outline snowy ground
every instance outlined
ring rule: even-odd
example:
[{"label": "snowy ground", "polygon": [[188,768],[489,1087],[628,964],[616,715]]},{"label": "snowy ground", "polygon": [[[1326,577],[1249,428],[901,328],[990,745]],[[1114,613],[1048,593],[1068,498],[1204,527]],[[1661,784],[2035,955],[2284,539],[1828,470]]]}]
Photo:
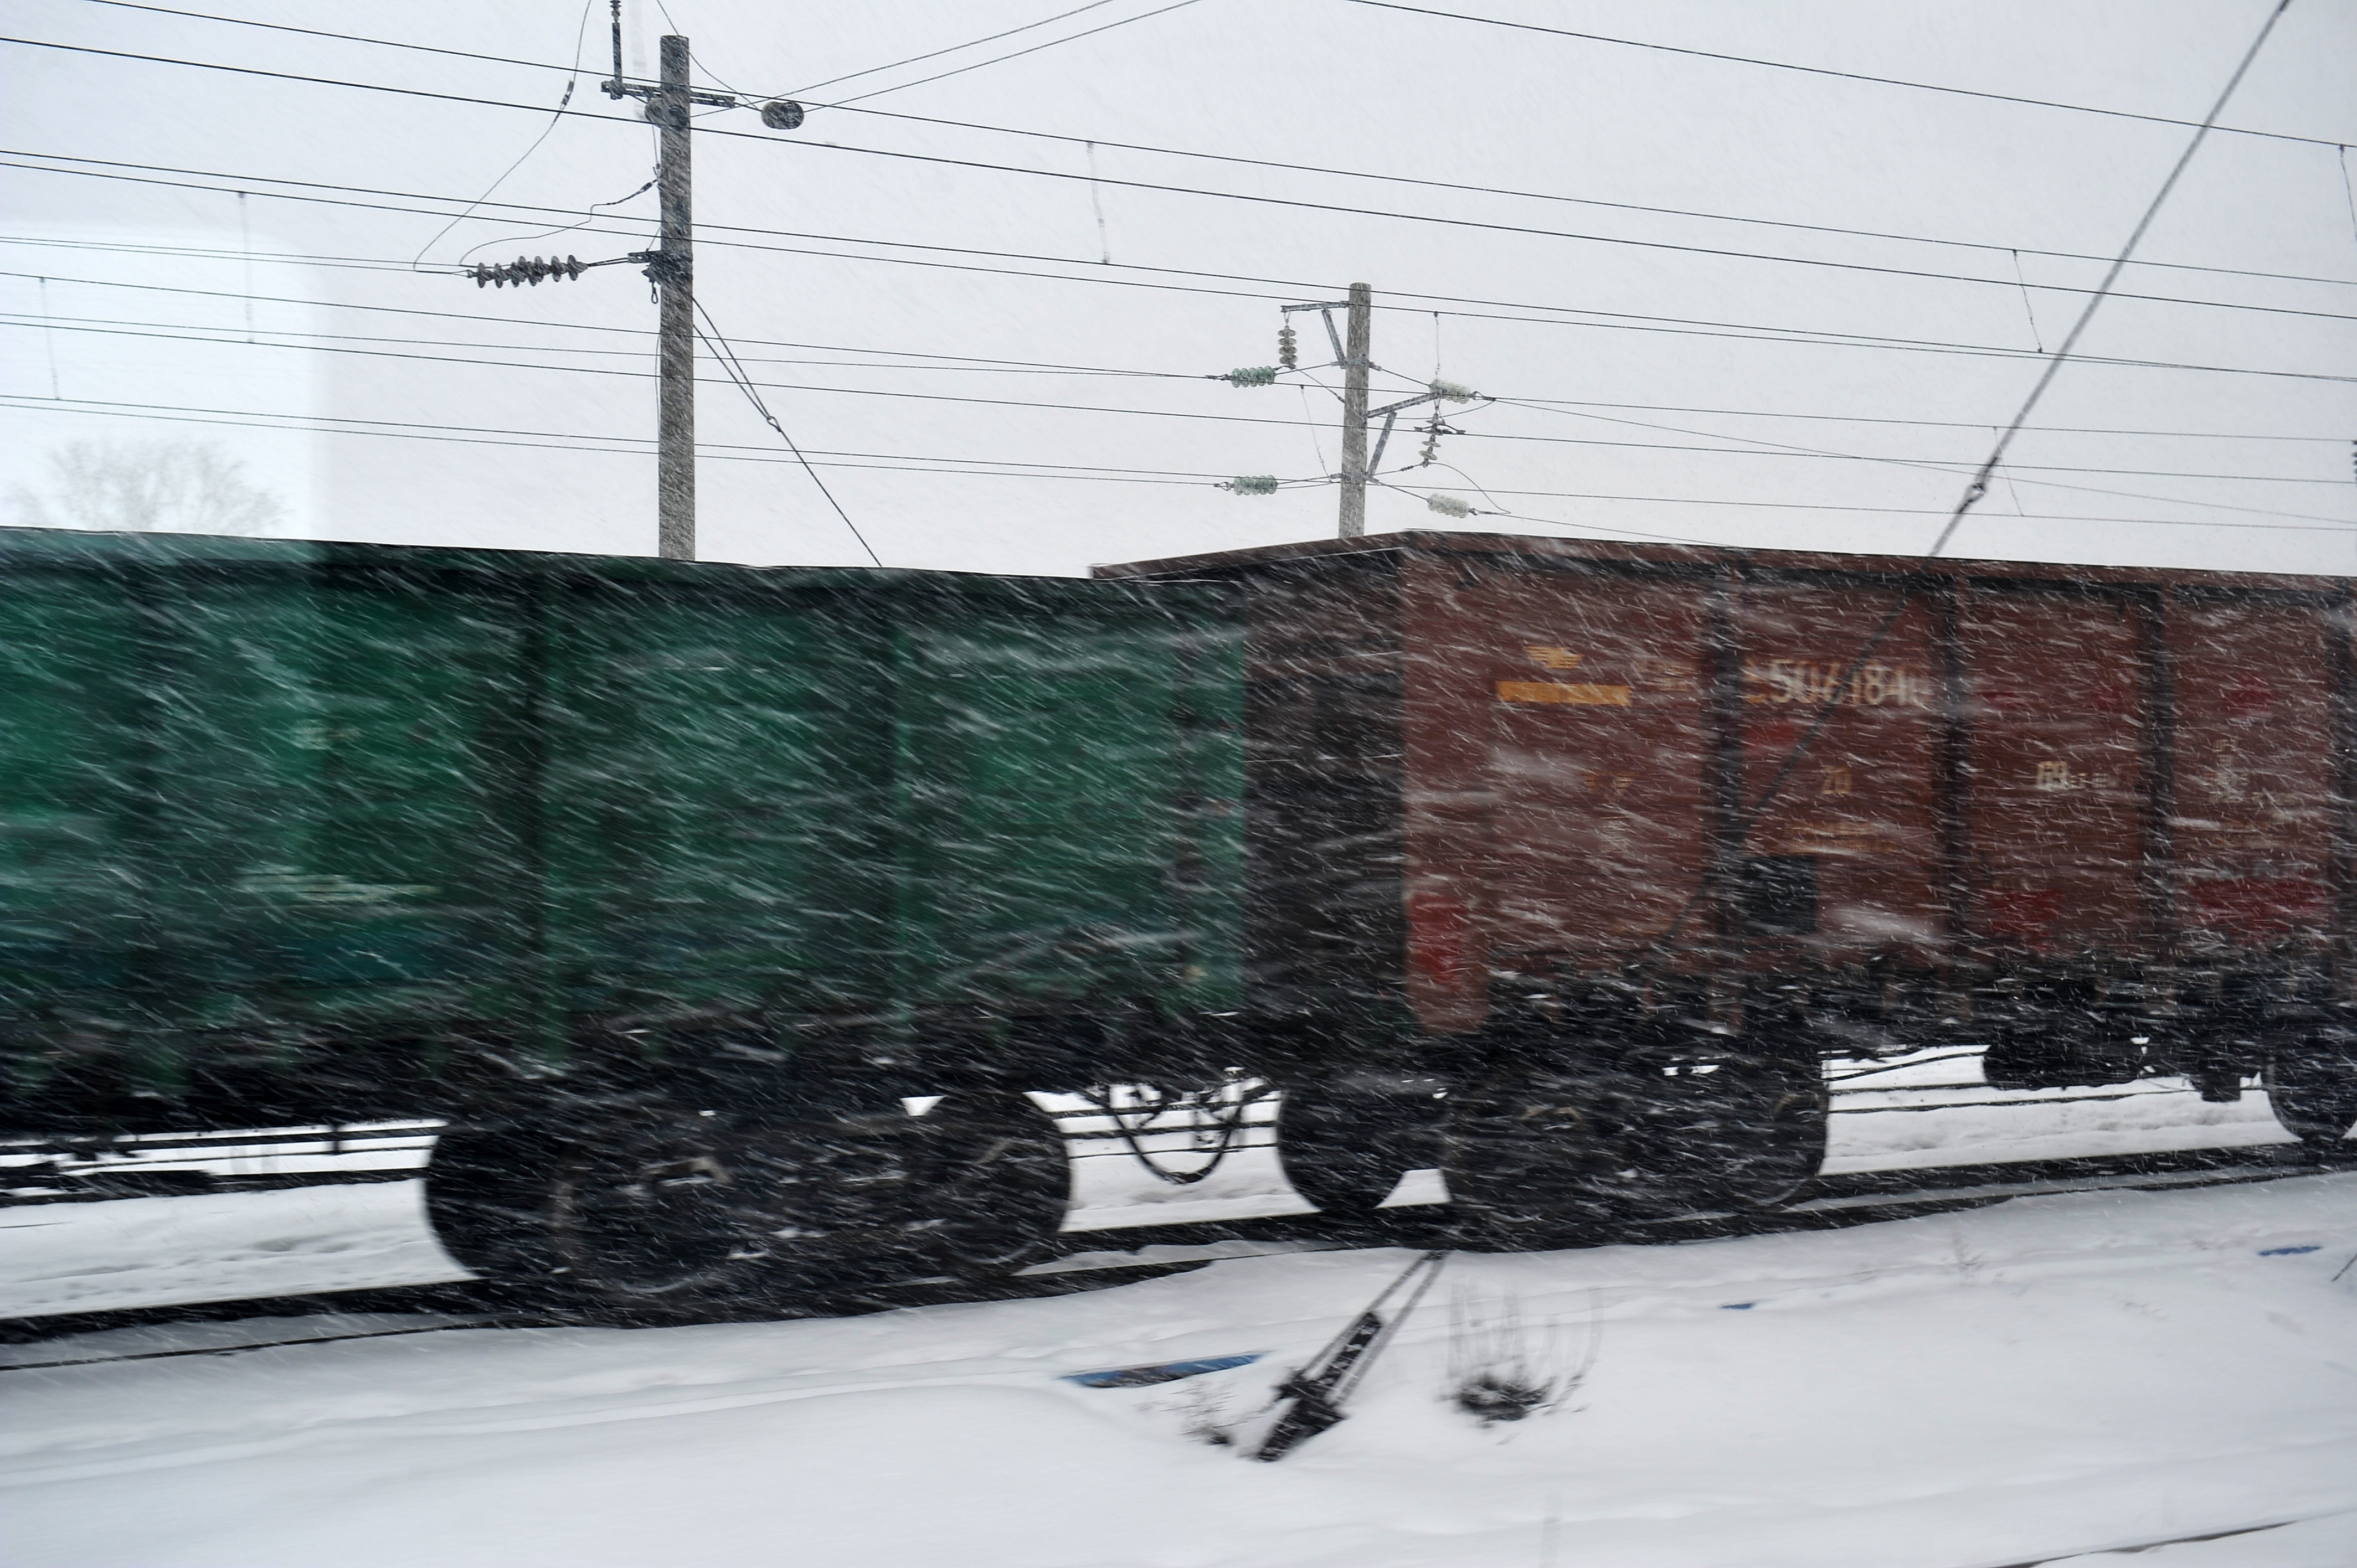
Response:
[{"label": "snowy ground", "polygon": [[[25,1568],[352,1568],[839,1564],[850,1568],[1952,1568],[2017,1563],[2298,1520],[2307,1523],[2116,1558],[2137,1568],[2346,1568],[2357,1560],[2357,1172],[2194,1191],[2081,1193],[1831,1232],[1453,1261],[1341,1424],[1273,1466],[1188,1435],[1189,1427],[1251,1427],[1275,1378],[1321,1343],[1409,1259],[1394,1251],[1236,1259],[1194,1273],[1058,1298],[910,1309],[858,1318],[634,1331],[466,1329],[213,1356],[0,1372],[8,1530],[0,1561]],[[1448,1403],[1453,1316],[1513,1304],[1542,1373],[1590,1369],[1550,1412],[1484,1430]],[[1096,1369],[1253,1353],[1254,1364],[1148,1389],[1092,1389],[1064,1380]]]}]

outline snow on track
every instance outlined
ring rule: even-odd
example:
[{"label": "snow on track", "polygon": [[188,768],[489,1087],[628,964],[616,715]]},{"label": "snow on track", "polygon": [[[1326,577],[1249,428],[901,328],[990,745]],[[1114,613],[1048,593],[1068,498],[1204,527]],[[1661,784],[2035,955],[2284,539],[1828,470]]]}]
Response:
[{"label": "snow on track", "polygon": [[[0,1480],[12,1526],[0,1562],[27,1568],[313,1568],[843,1564],[849,1568],[1528,1568],[1549,1538],[1561,1568],[1997,1568],[2176,1539],[2126,1561],[2166,1568],[2347,1564],[2357,1498],[2357,1271],[2331,1277],[2357,1250],[2357,1172],[2208,1189],[2064,1194],[1846,1230],[1515,1256],[1459,1256],[1340,1424],[1274,1466],[1188,1438],[1187,1427],[1239,1417],[1407,1261],[1394,1250],[1253,1258],[1076,1295],[910,1309],[856,1318],[663,1329],[469,1329],[1,1374]],[[1587,1382],[1555,1413],[1482,1430],[1445,1402],[1450,1295],[1517,1300],[1541,1354],[1566,1335],[1601,1337]],[[1078,1370],[1252,1353],[1260,1362],[1154,1388],[1088,1390],[1061,1380]]]}]

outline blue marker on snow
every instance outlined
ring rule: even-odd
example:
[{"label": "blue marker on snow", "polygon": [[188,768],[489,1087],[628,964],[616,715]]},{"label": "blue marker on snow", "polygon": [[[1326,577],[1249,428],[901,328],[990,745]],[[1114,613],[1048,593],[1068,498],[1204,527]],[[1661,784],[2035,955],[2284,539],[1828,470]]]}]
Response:
[{"label": "blue marker on snow", "polygon": [[1259,1359],[1262,1353],[1250,1353],[1063,1375],[1063,1380],[1089,1388],[1125,1388],[1143,1387],[1248,1365]]},{"label": "blue marker on snow", "polygon": [[2256,1254],[2263,1257],[2296,1255],[2316,1252],[2321,1250],[2320,1245],[2310,1244],[2283,1247],[2262,1250]]}]

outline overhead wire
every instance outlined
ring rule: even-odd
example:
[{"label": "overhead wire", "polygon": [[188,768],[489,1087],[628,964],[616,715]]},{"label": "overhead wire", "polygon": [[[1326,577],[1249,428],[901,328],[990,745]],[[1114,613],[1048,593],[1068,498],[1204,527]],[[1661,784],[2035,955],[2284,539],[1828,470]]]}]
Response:
[{"label": "overhead wire", "polygon": [[1019,58],[1179,9],[1196,4],[1198,0],[1173,0],[1158,9],[1103,25],[1080,33],[1045,42],[989,59],[963,66],[910,82],[876,90],[843,101],[843,106],[857,102],[868,98],[905,91]]},{"label": "overhead wire", "polygon": [[884,565],[873,547],[813,467],[792,437],[768,407],[748,372],[737,360],[702,301],[695,301],[693,307],[705,324],[696,329],[696,337],[713,350],[726,372],[765,423],[779,435],[875,565]]},{"label": "overhead wire", "polygon": [[[2172,117],[1943,85],[1646,41],[1407,5],[1395,0],[1349,0],[1370,7],[1527,32],[1552,35],[1598,43],[1926,91],[2190,128],[2197,123]],[[2326,146],[2338,145],[2332,139],[2232,126],[2217,126],[2220,131],[2241,135]]]},{"label": "overhead wire", "polygon": [[1113,0],[1088,0],[1087,4],[1017,27],[923,54],[814,82],[791,91],[796,96],[863,77],[887,72],[1032,30],[1111,4]]},{"label": "overhead wire", "polygon": [[[0,277],[45,278],[53,283],[369,313],[411,316],[548,330],[654,337],[653,329],[578,322],[523,322],[511,316],[287,296],[0,270]],[[1496,397],[1495,403],[1543,412],[1566,412],[1587,408],[1921,428],[1989,430],[1987,423],[1770,409],[1636,403],[1513,394]],[[985,358],[929,350],[908,350],[785,340],[738,338],[748,346],[954,360],[982,365],[1141,379],[1202,380],[1195,373]],[[2251,441],[2343,446],[2347,436],[2145,428],[2035,425],[2024,427],[2027,434]],[[0,243],[140,253],[243,259],[241,252],[194,247],[159,247],[85,241],[61,241],[0,234]],[[370,260],[275,253],[255,258],[303,264],[379,265]],[[1721,432],[1683,432],[1725,440],[1754,440]],[[2173,476],[2230,478],[2267,478],[2238,475]],[[385,262],[383,270],[404,271],[398,262]]]},{"label": "overhead wire", "polygon": [[[656,444],[652,437],[616,436],[262,411],[210,409],[180,405],[40,397],[21,393],[0,393],[0,405],[22,411],[153,418],[167,422],[216,424],[235,428],[280,429],[326,435],[381,435],[538,450],[565,450],[638,457],[647,456]],[[982,477],[1091,479],[1185,485],[1193,488],[1227,477],[1205,472],[909,454],[877,454],[804,447],[809,457],[864,460],[821,462],[817,466]],[[797,459],[770,448],[699,440],[699,457],[797,466]],[[1328,482],[1323,478],[1280,478],[1283,487],[1318,486]]]},{"label": "overhead wire", "polygon": [[1986,494],[1989,479],[2000,465],[2007,449],[2074,350],[2110,291],[2292,1],[2278,1],[2139,220],[2096,291],[2090,296],[2068,335],[2050,358],[2011,422],[1998,436],[1988,456],[1976,471],[1926,556],[1940,556],[1974,505]]},{"label": "overhead wire", "polygon": [[[1099,147],[1256,167],[1700,220],[1916,243],[2097,262],[2104,256],[1995,242],[1964,240],[1609,200],[1555,193],[1419,177],[1113,140],[919,114],[886,109],[824,102],[805,107],[839,110],[855,114],[1074,145],[1092,142]],[[551,63],[141,4],[127,0],[83,0],[92,4],[335,39],[382,48],[429,53],[546,70],[565,69]],[[2336,278],[2147,259],[2136,262],[2136,266],[2357,287],[2357,278]],[[794,89],[782,96],[799,96],[832,81]]]},{"label": "overhead wire", "polygon": [[[1441,314],[1462,318],[1745,341],[2028,360],[2040,357],[2018,347],[1911,339],[1740,323],[1715,324],[1537,304],[1518,308],[1565,312],[1559,316],[1527,316],[1495,310],[1448,309]],[[834,242],[1025,260],[1042,260],[1088,272],[1049,273],[899,256],[866,255],[705,236],[700,243],[752,251],[1082,284],[1275,301],[1290,295],[1111,276],[1112,271],[1138,271],[1181,276],[1226,277],[1236,275],[1133,263],[1101,263],[982,249],[834,236],[811,236]],[[2357,377],[2334,373],[2082,354],[2081,364],[2345,382]],[[178,188],[231,193],[240,187],[199,184],[98,169],[53,166],[61,155],[15,154],[54,160],[48,164],[12,163],[0,156],[0,166]],[[441,217],[439,210],[279,191],[254,191],[270,199]],[[257,177],[252,183],[292,184],[317,189],[373,190],[368,188]],[[709,224],[699,229],[794,237],[793,232],[746,225]],[[1429,315],[1429,306],[1377,305],[1376,308]],[[640,230],[592,229],[587,231],[643,239]],[[1450,299],[1456,297],[1395,290],[1398,299]],[[113,160],[74,159],[117,167],[164,168]],[[412,200],[447,201],[449,198],[411,194]],[[207,171],[187,171],[210,178],[236,179]],[[1609,317],[1598,320],[1574,318],[1574,313]],[[544,211],[573,212],[578,209],[539,208]]]},{"label": "overhead wire", "polygon": [[[1858,273],[2011,289],[2010,280],[1935,271],[1577,231],[1433,214],[1358,207],[1261,194],[1106,177],[1098,183],[1133,189],[1366,218],[1425,223],[1451,228]],[[91,55],[535,113],[546,112],[539,106],[473,96],[324,77],[2,36],[0,43]],[[788,139],[711,127],[705,134],[742,138],[768,145],[803,150],[816,150],[1070,182],[1087,182],[1093,177],[1082,172],[1039,168],[897,149],[854,145],[802,137]],[[2357,320],[2340,313],[2166,295],[2118,293],[2115,297],[2184,306]],[[558,113],[610,124],[636,126],[637,123],[618,115],[566,110]],[[2059,292],[2085,293],[2072,285],[2047,285]]]},{"label": "overhead wire", "polygon": [[[565,373],[649,378],[655,372],[605,366],[551,363],[346,346],[340,342],[257,343],[240,335],[237,328],[199,328],[179,333],[81,324],[79,317],[5,319],[11,313],[0,312],[0,331],[11,328],[199,343],[262,348]],[[769,389],[1120,415],[1322,428],[1320,422],[1213,413],[879,389],[763,381],[753,384]],[[1956,466],[1795,447],[1762,453],[1726,447],[1561,437],[1465,430],[1458,435],[1469,439],[1674,451],[1738,456],[1796,456],[1889,464],[1930,472],[1954,473]],[[2343,520],[2203,499],[2154,495],[2018,476],[2016,482],[2126,499],[2329,522]],[[486,352],[556,352],[624,354],[630,351],[443,342],[437,347],[480,348]],[[2266,478],[2271,477],[2182,474],[2140,469],[2094,471],[2208,479]],[[286,332],[274,335],[339,338],[358,342],[394,342],[420,346],[420,340]],[[2046,466],[2040,471],[2079,472],[2078,467]],[[925,369],[929,367],[863,367],[881,369]],[[2336,479],[2295,482],[2341,483]]]},{"label": "overhead wire", "polygon": [[[181,423],[236,424],[235,415],[250,413],[254,420],[303,418],[316,423],[257,427],[316,430],[322,434],[378,434],[373,430],[339,431],[330,424],[400,425],[410,423],[311,415],[278,415],[254,411],[136,412],[148,410],[175,411],[176,405],[103,403],[100,400],[59,400],[17,393],[0,393],[0,404],[22,410],[149,417]],[[1748,499],[1523,489],[1498,487],[1487,494],[1638,504],[1937,517],[1943,509],[1870,506],[1810,501],[1788,502]],[[820,462],[819,467],[865,467],[896,471],[1003,477],[1083,478],[1112,474],[1126,482],[1201,485],[1208,475],[1183,478],[1160,478],[1187,470],[1089,468],[1084,472],[1007,474],[1008,464],[977,469],[904,466],[920,462],[979,464],[995,460],[969,458],[903,458],[898,463]],[[2020,521],[2222,529],[2239,532],[2357,532],[2350,524],[2325,525],[2068,514],[2022,514]],[[564,435],[561,440],[638,444],[635,447],[579,446],[569,449],[644,456],[648,438]],[[756,449],[699,442],[698,452],[737,460],[791,462],[786,456],[764,458],[743,456]],[[1330,483],[1330,475],[1313,478],[1279,479],[1284,489],[1313,488]],[[463,444],[521,446],[547,450],[552,444],[466,439]],[[483,427],[425,424],[422,430],[466,431]],[[855,457],[887,455],[833,454],[813,447],[814,455]],[[1592,526],[1613,532],[1631,532],[1599,521]],[[1018,467],[1036,470],[1060,466],[1028,462]],[[1525,521],[1552,521],[1503,512]],[[416,438],[463,439],[419,435]],[[1591,526],[1555,522],[1556,527]]]},{"label": "overhead wire", "polygon": [[482,194],[421,246],[412,260],[413,267],[437,242],[491,195],[535,153],[560,124],[577,85],[581,52],[586,36],[586,26],[597,0],[584,0],[576,32],[573,61],[559,102],[548,123],[519,156],[483,190]]}]

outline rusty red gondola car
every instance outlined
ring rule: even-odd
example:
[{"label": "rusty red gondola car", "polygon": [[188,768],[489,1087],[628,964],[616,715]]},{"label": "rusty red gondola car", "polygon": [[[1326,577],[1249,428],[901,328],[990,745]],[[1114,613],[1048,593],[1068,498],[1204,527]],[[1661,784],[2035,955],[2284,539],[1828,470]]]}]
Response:
[{"label": "rusty red gondola car", "polygon": [[2286,1127],[2326,1151],[2357,1122],[2351,1004],[2357,996],[2357,676],[2352,671],[2352,583],[2334,578],[1806,553],[1421,532],[1102,567],[1103,577],[1229,582],[1246,593],[1250,989],[1329,1014],[1335,996],[1402,995],[1415,1022],[1381,1067],[1360,1072],[1362,1127],[1395,1126],[1399,1165],[1416,1156],[1413,1101],[1457,1083],[1448,1176],[1456,1196],[1511,1235],[1551,1236],[1595,1209],[1774,1200],[1815,1169],[1824,1149],[1824,1058],[1980,1043],[1992,1085],[2030,1089],[2185,1074],[2211,1099],[2233,1099],[2260,1076]]}]

